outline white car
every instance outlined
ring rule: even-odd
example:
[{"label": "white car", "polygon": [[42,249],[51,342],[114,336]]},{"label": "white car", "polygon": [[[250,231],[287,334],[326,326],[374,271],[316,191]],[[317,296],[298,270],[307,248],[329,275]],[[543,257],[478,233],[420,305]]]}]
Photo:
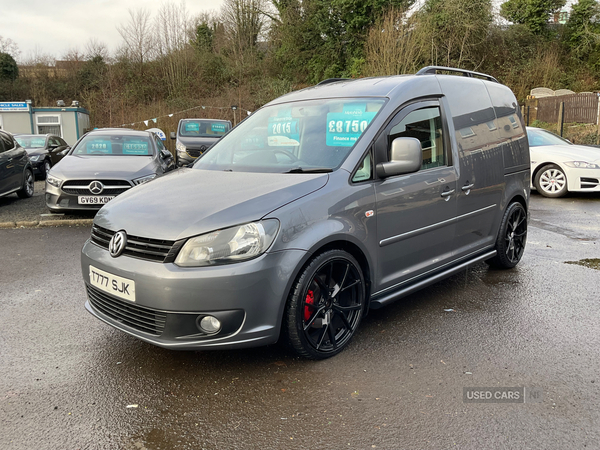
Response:
[{"label": "white car", "polygon": [[570,192],[600,192],[600,149],[588,146],[576,145],[548,131],[537,128],[527,127],[527,131],[530,149],[532,182],[533,187],[542,195],[548,197],[561,197]]}]

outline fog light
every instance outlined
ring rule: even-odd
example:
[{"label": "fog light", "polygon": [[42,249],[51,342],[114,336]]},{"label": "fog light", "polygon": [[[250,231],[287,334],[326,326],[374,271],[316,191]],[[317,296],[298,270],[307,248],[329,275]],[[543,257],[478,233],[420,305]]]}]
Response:
[{"label": "fog light", "polygon": [[218,332],[221,328],[221,323],[216,317],[212,316],[204,316],[200,322],[200,327],[204,332],[212,334]]}]

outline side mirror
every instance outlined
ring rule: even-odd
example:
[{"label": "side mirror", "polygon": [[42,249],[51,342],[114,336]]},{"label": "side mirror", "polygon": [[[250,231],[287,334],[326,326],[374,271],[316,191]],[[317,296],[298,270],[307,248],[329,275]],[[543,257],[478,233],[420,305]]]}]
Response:
[{"label": "side mirror", "polygon": [[173,140],[177,139],[176,138],[176,133],[174,132],[170,132],[170,138]]},{"label": "side mirror", "polygon": [[160,152],[163,159],[165,159],[172,158],[172,154],[169,151],[165,150],[161,150],[161,152]]},{"label": "side mirror", "polygon": [[415,138],[404,137],[393,139],[391,146],[391,161],[377,164],[376,169],[377,175],[381,178],[386,178],[392,176],[415,172],[419,170],[422,164],[422,150],[420,141]]},{"label": "side mirror", "polygon": [[71,149],[72,148],[68,147],[66,148],[60,152],[58,154],[62,156],[66,156],[69,152]]}]

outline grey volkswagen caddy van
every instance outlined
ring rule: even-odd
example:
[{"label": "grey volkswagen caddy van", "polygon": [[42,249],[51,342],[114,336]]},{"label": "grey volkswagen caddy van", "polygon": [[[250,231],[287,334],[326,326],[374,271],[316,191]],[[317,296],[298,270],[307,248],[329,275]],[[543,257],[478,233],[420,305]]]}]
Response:
[{"label": "grey volkswagen caddy van", "polygon": [[[340,352],[349,342],[369,308],[379,308],[482,260],[500,268],[513,268],[523,256],[527,233],[530,166],[527,137],[517,102],[511,91],[490,76],[453,69],[428,67],[414,75],[352,80],[327,80],[319,85],[279,97],[254,113],[198,159],[194,165],[124,193],[102,208],[95,218],[91,236],[82,249],[82,270],[88,297],[86,308],[100,320],[146,342],[172,349],[224,349],[266,345],[283,339],[300,355],[317,360]],[[436,74],[439,69],[455,71],[463,76]],[[190,202],[189,192],[203,192]]]}]

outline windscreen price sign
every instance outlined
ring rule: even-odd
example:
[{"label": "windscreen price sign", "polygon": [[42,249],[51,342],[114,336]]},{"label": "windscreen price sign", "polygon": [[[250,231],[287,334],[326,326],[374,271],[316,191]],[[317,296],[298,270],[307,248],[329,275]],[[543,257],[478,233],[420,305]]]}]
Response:
[{"label": "windscreen price sign", "polygon": [[0,111],[13,112],[24,111],[28,111],[28,104],[25,102],[0,102]]}]

